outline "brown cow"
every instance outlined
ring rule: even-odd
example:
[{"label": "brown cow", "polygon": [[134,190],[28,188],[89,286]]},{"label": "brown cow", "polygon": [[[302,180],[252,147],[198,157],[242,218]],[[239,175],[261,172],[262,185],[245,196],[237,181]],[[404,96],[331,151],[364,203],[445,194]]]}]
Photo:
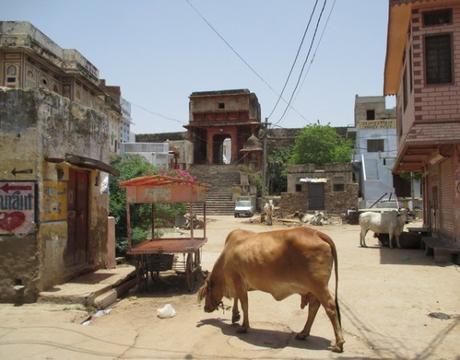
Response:
[{"label": "brown cow", "polygon": [[[233,231],[228,235],[224,249],[215,264],[203,287],[199,291],[198,296],[200,300],[206,298],[204,310],[208,313],[216,310],[221,303],[223,297],[234,298],[233,321],[238,311],[236,306],[239,299],[243,310],[243,323],[238,332],[246,332],[249,328],[247,291],[254,290],[260,290],[271,294],[275,299],[279,301],[293,294],[301,294],[301,308],[309,304],[309,312],[307,321],[303,330],[297,335],[297,339],[304,339],[310,334],[310,330],[319,307],[323,305],[334,329],[336,339],[336,343],[331,349],[336,352],[342,352],[344,342],[340,322],[340,314],[337,297],[338,277],[336,246],[331,239],[325,234],[310,228],[300,227],[290,229],[273,231],[261,233],[254,233],[241,230]],[[333,262],[335,262],[336,285],[335,290],[335,302],[329,291],[328,284],[332,269]]]}]

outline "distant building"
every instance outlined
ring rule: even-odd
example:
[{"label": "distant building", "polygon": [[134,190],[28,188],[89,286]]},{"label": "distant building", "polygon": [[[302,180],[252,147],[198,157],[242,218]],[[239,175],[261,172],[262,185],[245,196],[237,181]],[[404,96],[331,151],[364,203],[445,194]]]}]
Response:
[{"label": "distant building", "polygon": [[[395,162],[397,151],[396,118],[396,109],[386,109],[384,96],[355,96],[355,120],[356,136],[354,162],[360,164],[360,169],[359,173],[361,192],[363,202],[360,207],[368,207],[380,198],[387,199],[391,198],[396,199],[395,195],[402,197],[407,197],[411,195],[410,182],[392,174],[392,170]],[[415,196],[420,196],[420,190],[419,181],[414,184],[415,190]]]},{"label": "distant building", "polygon": [[131,111],[131,104],[126,99],[122,98],[121,99],[121,108],[122,116],[120,126],[120,139],[121,143],[126,143],[131,142],[130,137],[130,127],[132,122]]},{"label": "distant building", "polygon": [[[228,163],[236,163],[242,159],[245,154],[240,152],[251,135],[256,135],[260,126],[261,118],[260,104],[255,94],[246,89],[237,89],[235,90],[228,90],[193,92],[190,96],[189,109],[189,124],[184,127],[188,129],[188,137],[194,147],[194,164],[224,164],[224,159]],[[231,149],[230,154],[224,152],[228,145]]]},{"label": "distant building", "polygon": [[423,192],[424,224],[430,228],[435,236],[459,244],[460,240],[460,69],[460,1],[437,0],[433,1],[409,0],[390,0],[384,80],[384,95],[396,95],[397,133],[398,151],[393,171],[397,173],[406,172],[419,172],[423,177]]},{"label": "distant building", "polygon": [[333,163],[320,166],[312,164],[298,165],[289,165],[287,171],[287,192],[281,193],[281,201],[280,206],[282,211],[285,215],[294,213],[296,211],[313,211],[320,210],[335,214],[343,214],[349,209],[358,207],[358,190],[359,186],[353,178],[352,163]]},{"label": "distant building", "polygon": [[139,155],[143,157],[150,163],[155,166],[159,168],[166,169],[170,168],[170,164],[174,161],[174,154],[170,153],[169,145],[166,141],[162,143],[121,143],[121,152],[124,154],[135,154]]}]

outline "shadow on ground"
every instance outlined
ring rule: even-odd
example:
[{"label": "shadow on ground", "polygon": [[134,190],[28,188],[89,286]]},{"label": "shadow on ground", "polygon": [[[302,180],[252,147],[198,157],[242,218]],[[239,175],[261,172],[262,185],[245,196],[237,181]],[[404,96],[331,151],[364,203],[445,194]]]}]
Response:
[{"label": "shadow on ground", "polygon": [[288,347],[311,350],[327,350],[331,343],[331,341],[318,336],[310,336],[305,340],[298,340],[295,337],[297,334],[287,329],[285,331],[281,330],[262,329],[251,327],[247,333],[242,334],[237,332],[239,326],[235,325],[232,325],[220,319],[203,319],[196,325],[199,327],[209,325],[220,329],[224,335],[236,338],[250,345],[270,349],[278,349]]}]

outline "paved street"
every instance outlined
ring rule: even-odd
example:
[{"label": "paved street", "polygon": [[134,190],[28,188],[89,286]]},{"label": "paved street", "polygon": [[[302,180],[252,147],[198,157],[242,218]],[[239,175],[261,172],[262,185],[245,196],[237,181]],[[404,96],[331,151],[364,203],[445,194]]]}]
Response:
[{"label": "paved street", "polygon": [[[359,248],[358,226],[346,225],[329,225],[320,228],[334,239],[338,249],[339,273],[339,295],[345,340],[343,354],[333,354],[327,349],[333,337],[332,327],[321,307],[312,330],[312,336],[306,341],[296,341],[294,332],[301,330],[307,318],[307,310],[300,310],[300,296],[293,296],[278,303],[269,295],[254,291],[249,297],[249,307],[252,330],[247,334],[236,334],[236,329],[230,325],[231,311],[222,311],[206,314],[197,303],[195,294],[189,294],[179,289],[180,280],[168,277],[170,288],[165,285],[149,293],[129,296],[113,306],[110,314],[94,319],[88,327],[80,324],[88,316],[84,310],[75,306],[44,304],[34,304],[17,307],[4,304],[0,306],[0,359],[11,359],[295,359],[299,358],[314,359],[459,359],[458,340],[460,336],[460,269],[456,265],[437,266],[419,250],[400,250],[380,249],[371,234],[367,236],[369,249]],[[237,227],[260,231],[268,228],[261,225],[250,224],[247,220],[228,217],[213,217],[208,227],[208,244],[204,247],[203,266],[210,270],[223,245],[225,238],[229,231]],[[176,317],[162,320],[156,317],[156,309],[169,302],[177,311]],[[451,318],[444,320],[427,316],[433,312],[448,314]]]}]

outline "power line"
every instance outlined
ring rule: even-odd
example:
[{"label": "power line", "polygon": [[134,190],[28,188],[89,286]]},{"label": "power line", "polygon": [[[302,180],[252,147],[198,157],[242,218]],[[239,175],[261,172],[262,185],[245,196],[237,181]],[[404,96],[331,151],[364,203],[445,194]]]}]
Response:
[{"label": "power line", "polygon": [[321,43],[326,29],[335,6],[336,2],[336,0],[334,0],[330,10],[324,26],[320,36],[319,40],[315,49],[311,60],[300,85],[299,90],[297,93],[297,95],[300,93],[306,78],[309,72],[316,57],[316,54]]},{"label": "power line", "polygon": [[294,68],[296,63],[302,47],[307,33],[311,23],[314,14],[318,3],[318,0],[316,0],[313,8],[310,14],[310,16],[307,25],[305,29],[299,45],[293,62],[290,69],[289,73],[285,81],[284,85],[280,94],[275,104],[270,113],[267,117],[270,118],[274,112],[278,105],[284,92],[289,81]]},{"label": "power line", "polygon": [[[187,3],[194,11],[208,26],[226,45],[250,70],[254,74],[277,96],[281,96],[262,76],[262,75],[257,72],[254,67],[249,64],[249,62],[244,59],[238,52],[218,31],[206,17],[192,4],[190,0],[185,0]],[[289,105],[290,108],[296,112],[299,116],[305,120],[308,119],[303,115],[293,106]],[[281,98],[285,103],[289,103],[285,99],[281,97]]]},{"label": "power line", "polygon": [[288,110],[291,104],[293,98],[298,87],[303,74],[304,69],[310,55],[314,42],[321,19],[324,12],[325,7],[327,3],[327,0],[325,0],[318,18],[317,22],[312,39],[310,43],[309,49],[304,61],[295,86],[292,92],[287,105],[283,113],[279,119],[275,124],[277,124],[282,121]]},{"label": "power line", "polygon": [[183,122],[179,120],[162,114],[157,112],[152,111],[142,106],[132,102],[131,103],[130,101],[131,105],[133,105],[152,115],[160,117],[166,120],[173,121],[178,123],[182,125],[184,124]]}]

